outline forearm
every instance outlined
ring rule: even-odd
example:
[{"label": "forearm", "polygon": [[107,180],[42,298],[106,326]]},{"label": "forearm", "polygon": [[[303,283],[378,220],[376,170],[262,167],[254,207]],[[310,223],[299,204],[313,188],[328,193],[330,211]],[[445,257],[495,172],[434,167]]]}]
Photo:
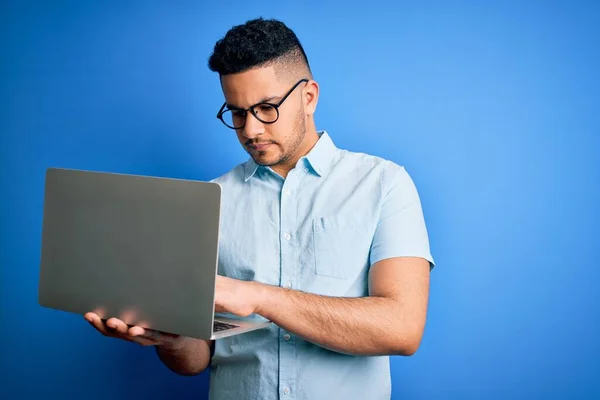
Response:
[{"label": "forearm", "polygon": [[408,318],[403,318],[403,310],[398,301],[390,298],[372,296],[359,298],[345,298],[321,296],[272,286],[262,285],[262,300],[257,313],[272,321],[282,328],[320,346],[342,353],[358,355],[411,355],[418,346],[419,329],[412,324]]},{"label": "forearm", "polygon": [[203,340],[187,338],[181,348],[177,349],[173,349],[157,346],[156,349],[159,359],[170,369],[176,373],[181,375],[190,376],[198,374],[205,370],[208,366],[210,361],[211,353],[210,345],[207,341]]}]

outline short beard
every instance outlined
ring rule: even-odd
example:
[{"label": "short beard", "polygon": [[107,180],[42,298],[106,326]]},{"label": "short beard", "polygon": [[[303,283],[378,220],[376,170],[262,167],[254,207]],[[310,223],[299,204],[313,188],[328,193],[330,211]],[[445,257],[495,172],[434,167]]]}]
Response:
[{"label": "short beard", "polygon": [[281,164],[286,162],[293,157],[298,150],[306,135],[306,122],[301,108],[297,115],[294,125],[294,133],[292,138],[293,142],[289,143],[288,149],[279,159],[272,163],[264,164],[258,162],[254,160],[258,165],[271,167],[277,165]]}]

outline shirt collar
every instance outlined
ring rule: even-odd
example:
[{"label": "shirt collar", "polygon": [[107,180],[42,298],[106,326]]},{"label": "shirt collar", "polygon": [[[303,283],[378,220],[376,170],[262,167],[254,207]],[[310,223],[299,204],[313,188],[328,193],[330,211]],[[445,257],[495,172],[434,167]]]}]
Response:
[{"label": "shirt collar", "polygon": [[315,173],[321,177],[325,176],[330,170],[337,148],[330,136],[325,130],[318,132],[320,138],[311,150],[306,156],[306,158]]},{"label": "shirt collar", "polygon": [[[330,170],[337,149],[329,134],[325,131],[318,131],[319,138],[315,145],[305,157],[314,172],[321,177],[326,175]],[[259,167],[259,166],[251,157],[246,163],[244,169],[245,176],[244,178],[246,182],[255,174]]]},{"label": "shirt collar", "polygon": [[259,166],[250,156],[250,159],[246,162],[244,170],[245,174],[244,180],[247,181],[255,174]]}]

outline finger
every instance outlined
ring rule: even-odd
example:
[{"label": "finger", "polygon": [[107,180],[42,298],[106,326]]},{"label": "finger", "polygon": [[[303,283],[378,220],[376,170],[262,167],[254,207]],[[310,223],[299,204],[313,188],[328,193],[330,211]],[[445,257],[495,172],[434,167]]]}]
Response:
[{"label": "finger", "polygon": [[119,338],[129,340],[126,335],[122,335],[114,329],[107,326],[105,321],[101,319],[98,315],[92,313],[89,317],[88,321],[91,320],[90,324],[95,328],[103,335],[108,337]]},{"label": "finger", "polygon": [[98,315],[89,313],[89,317],[86,313],[86,318],[91,325],[98,331],[104,335],[106,336],[110,336],[111,334],[106,328],[103,321],[102,320]]},{"label": "finger", "polygon": [[150,329],[148,329],[138,326],[134,326],[129,329],[129,333],[130,337],[135,340],[140,339],[148,340],[155,344],[162,344],[173,343],[179,340],[181,337],[178,335]]},{"label": "finger", "polygon": [[219,304],[215,304],[215,311],[216,313],[220,313],[227,312],[227,309],[221,305]]},{"label": "finger", "polygon": [[110,318],[105,322],[97,315],[93,313],[86,313],[85,317],[91,325],[95,327],[99,332],[108,337],[117,338],[137,343],[143,346],[149,346],[157,344],[154,340],[142,337],[132,337],[129,333],[129,327],[122,321],[116,318]]},{"label": "finger", "polygon": [[148,338],[152,338],[156,340],[172,340],[177,339],[181,336],[174,334],[165,332],[151,329],[144,328],[139,326],[134,326],[129,328],[129,334],[132,336],[143,336]]},{"label": "finger", "polygon": [[126,335],[128,332],[129,327],[121,320],[117,318],[111,318],[106,321],[106,326],[110,329],[117,333],[122,335]]},{"label": "finger", "polygon": [[133,326],[128,329],[128,336],[136,340],[139,339],[148,340],[156,344],[163,342],[166,338],[157,331],[149,329],[144,328],[139,326]]},{"label": "finger", "polygon": [[128,334],[133,337],[144,336],[148,334],[146,329],[139,326],[133,326],[128,329]]},{"label": "finger", "polygon": [[163,344],[166,338],[158,332],[150,329],[146,329],[142,327],[138,326],[134,326],[129,328],[127,333],[131,340],[135,342],[144,346],[151,346]]},{"label": "finger", "polygon": [[92,312],[89,312],[84,315],[84,316],[86,320],[90,323],[93,323],[93,321],[96,317],[100,318],[96,314]]}]

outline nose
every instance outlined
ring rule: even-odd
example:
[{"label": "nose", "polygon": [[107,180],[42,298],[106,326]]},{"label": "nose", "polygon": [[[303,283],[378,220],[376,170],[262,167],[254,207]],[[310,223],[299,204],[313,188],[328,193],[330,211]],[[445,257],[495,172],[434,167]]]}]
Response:
[{"label": "nose", "polygon": [[264,133],[264,124],[260,121],[249,111],[246,116],[246,122],[244,127],[242,130],[242,134],[249,139],[253,139],[258,136]]}]

